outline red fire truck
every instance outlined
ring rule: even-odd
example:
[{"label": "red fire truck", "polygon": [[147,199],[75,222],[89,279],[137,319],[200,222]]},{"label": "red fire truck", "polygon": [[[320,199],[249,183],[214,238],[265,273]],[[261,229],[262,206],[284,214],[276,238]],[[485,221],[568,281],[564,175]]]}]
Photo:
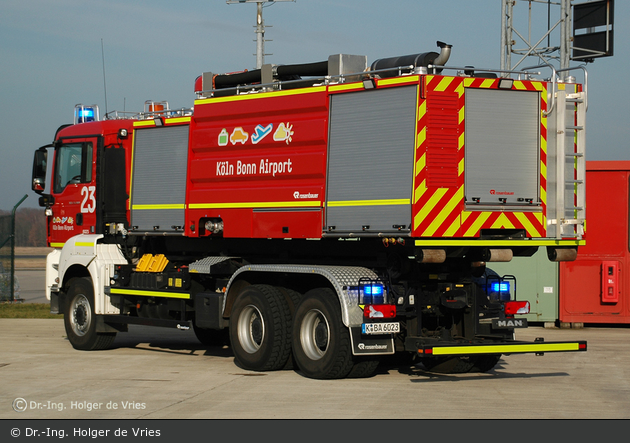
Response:
[{"label": "red fire truck", "polygon": [[322,62],[294,65],[264,65],[261,69],[221,75],[207,72],[196,79],[194,109],[171,110],[166,102],[147,102],[144,111],[128,118],[114,111],[101,120],[97,106],[76,105],[74,124],[59,128],[52,143],[35,151],[32,186],[46,210],[49,245],[55,248],[47,260],[47,290],[52,312],[63,314],[68,337],[74,349],[106,349],[130,323],[194,330],[202,344],[231,345],[237,365],[262,372],[294,366],[309,378],[363,377],[373,373],[381,357],[401,352],[418,360],[429,370],[445,372],[487,371],[496,365],[502,354],[586,351],[586,342],[516,341],[514,329],[527,326],[528,302],[516,298],[516,279],[491,272],[486,263],[530,255],[545,246],[551,261],[573,260],[583,241],[584,116],[587,92],[582,84],[558,81],[560,74],[552,66],[548,80],[535,80],[541,70],[506,72],[445,66],[452,47],[438,41],[440,51],[382,59],[368,65],[366,57],[338,54]]}]

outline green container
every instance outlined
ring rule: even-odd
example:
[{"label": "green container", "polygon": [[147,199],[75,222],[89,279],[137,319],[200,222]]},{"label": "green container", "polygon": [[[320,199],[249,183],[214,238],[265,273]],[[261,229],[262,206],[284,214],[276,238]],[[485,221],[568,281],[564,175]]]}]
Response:
[{"label": "green container", "polygon": [[558,263],[549,261],[545,248],[541,247],[532,257],[515,257],[509,262],[489,262],[486,266],[502,276],[511,275],[516,276],[516,300],[526,300],[530,302],[530,314],[525,316],[529,323],[540,322],[550,326],[555,325],[558,315],[559,268]]}]

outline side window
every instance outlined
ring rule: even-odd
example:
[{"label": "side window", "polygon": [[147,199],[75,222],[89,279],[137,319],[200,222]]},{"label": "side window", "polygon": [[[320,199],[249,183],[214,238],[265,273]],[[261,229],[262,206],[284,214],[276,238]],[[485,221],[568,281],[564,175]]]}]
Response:
[{"label": "side window", "polygon": [[59,193],[63,191],[68,184],[89,183],[92,181],[92,143],[89,142],[85,143],[76,143],[66,144],[57,149],[55,167],[54,192]]}]

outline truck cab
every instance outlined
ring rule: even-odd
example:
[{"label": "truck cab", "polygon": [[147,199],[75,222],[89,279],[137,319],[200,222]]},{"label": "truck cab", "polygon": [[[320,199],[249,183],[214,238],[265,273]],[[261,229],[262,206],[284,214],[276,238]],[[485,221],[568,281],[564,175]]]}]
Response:
[{"label": "truck cab", "polygon": [[126,171],[127,160],[125,147],[131,127],[123,121],[108,120],[98,121],[98,106],[76,105],[75,110],[74,124],[61,126],[55,136],[54,142],[37,150],[34,157],[32,189],[41,196],[38,204],[46,208],[48,240],[50,247],[61,248],[69,238],[81,234],[98,234],[104,232],[108,224],[114,222],[126,225],[127,190]]}]

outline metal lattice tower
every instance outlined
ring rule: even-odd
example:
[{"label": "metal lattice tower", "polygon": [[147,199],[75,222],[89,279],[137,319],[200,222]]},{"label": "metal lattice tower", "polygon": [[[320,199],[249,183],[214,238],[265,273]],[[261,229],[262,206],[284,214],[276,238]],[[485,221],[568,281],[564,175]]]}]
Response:
[{"label": "metal lattice tower", "polygon": [[[571,0],[501,0],[502,5],[501,40],[501,70],[514,70],[530,57],[538,57],[539,63],[558,64],[561,70],[569,67],[570,59],[571,35]],[[532,35],[532,26],[541,14],[534,15],[533,7],[535,3],[544,4],[546,7],[547,31],[537,38]],[[528,3],[528,10],[527,33],[517,30],[514,25],[515,7],[517,4]],[[557,36],[559,29],[559,40],[552,45],[552,38]],[[519,56],[518,60],[512,63],[512,54]],[[552,24],[552,19],[555,15],[556,22]],[[521,43],[525,47],[520,47]]]},{"label": "metal lattice tower", "polygon": [[[613,44],[614,0],[595,0],[576,4],[571,0],[501,0],[502,7],[501,18],[501,70],[515,70],[523,61],[532,57],[537,57],[537,64],[555,65],[559,72],[567,72],[571,61],[592,62],[595,58],[613,56]],[[515,6],[527,3],[528,7],[527,33],[518,31],[514,25]],[[546,33],[541,25],[542,17],[547,19]],[[532,36],[532,24],[539,34],[536,38]],[[519,59],[513,64],[512,54],[518,55]],[[524,8],[518,8],[520,13]],[[536,5],[536,12],[532,5]]]}]

